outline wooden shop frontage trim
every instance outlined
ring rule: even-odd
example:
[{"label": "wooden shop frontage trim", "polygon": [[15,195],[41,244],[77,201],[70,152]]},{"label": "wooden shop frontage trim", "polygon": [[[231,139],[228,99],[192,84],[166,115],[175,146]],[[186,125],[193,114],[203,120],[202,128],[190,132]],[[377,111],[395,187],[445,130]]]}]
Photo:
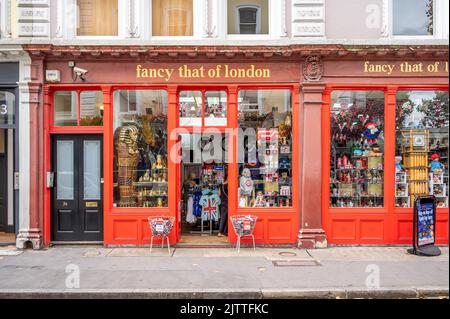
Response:
[{"label": "wooden shop frontage trim", "polygon": [[[405,47],[376,47],[306,46],[237,48],[229,47],[76,47],[31,45],[26,47],[33,59],[33,68],[45,83],[41,97],[44,108],[38,108],[43,120],[39,130],[44,138],[44,157],[36,155],[33,163],[40,168],[43,209],[32,212],[40,220],[45,243],[71,241],[94,241],[109,245],[146,245],[150,243],[149,216],[173,216],[176,221],[170,242],[183,242],[199,233],[216,236],[227,223],[230,243],[236,242],[230,216],[252,214],[258,216],[255,232],[257,245],[296,244],[304,248],[324,247],[328,244],[404,244],[410,242],[412,219],[411,198],[417,194],[432,193],[438,198],[437,233],[438,243],[448,243],[448,101],[448,49],[441,46]],[[45,70],[60,75],[57,82],[44,81]],[[222,152],[208,154],[206,150],[217,142]]]}]

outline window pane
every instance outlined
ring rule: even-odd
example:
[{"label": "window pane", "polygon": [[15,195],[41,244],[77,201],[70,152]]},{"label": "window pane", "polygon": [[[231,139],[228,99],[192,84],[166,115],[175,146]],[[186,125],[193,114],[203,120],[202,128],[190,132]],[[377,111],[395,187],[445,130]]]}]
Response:
[{"label": "window pane", "polygon": [[101,141],[84,141],[84,200],[101,200],[101,154]]},{"label": "window pane", "polygon": [[400,91],[397,95],[397,134],[396,157],[396,178],[395,182],[396,188],[396,207],[413,207],[414,195],[435,195],[439,208],[448,207],[448,176],[449,134],[449,91]]},{"label": "window pane", "polygon": [[269,0],[255,0],[251,1],[239,0],[228,0],[228,34],[269,34]]},{"label": "window pane", "polygon": [[433,15],[433,10],[434,0],[393,0],[393,35],[433,35],[434,20]]},{"label": "window pane", "polygon": [[342,208],[365,207],[383,207],[384,203],[383,193],[384,173],[384,91],[333,91],[330,109],[331,122],[330,195],[330,206]]},{"label": "window pane", "polygon": [[10,125],[14,125],[15,117],[15,96],[13,93],[9,92],[0,91],[0,124]]},{"label": "window pane", "polygon": [[152,14],[153,24],[152,31],[154,36],[193,36],[193,0],[152,0]]},{"label": "window pane", "polygon": [[77,0],[78,10],[78,23],[77,36],[118,36],[118,0]]},{"label": "window pane", "polygon": [[227,126],[227,92],[223,91],[209,91],[205,93],[205,126]]},{"label": "window pane", "polygon": [[180,124],[182,126],[202,126],[202,93],[199,91],[181,91],[179,97]]},{"label": "window pane", "polygon": [[249,90],[239,92],[238,102],[239,110],[239,140],[237,153],[239,157],[239,207],[292,207],[292,107],[291,92],[287,90]]},{"label": "window pane", "polygon": [[74,145],[73,141],[57,141],[57,200],[74,200]]},{"label": "window pane", "polygon": [[80,93],[80,126],[103,126],[103,93],[100,91],[85,91]]},{"label": "window pane", "polygon": [[77,96],[77,92],[56,92],[54,96],[54,126],[78,126],[78,115]]},{"label": "window pane", "polygon": [[114,207],[167,207],[168,203],[167,163],[167,91],[151,90],[138,90],[136,91],[115,91],[114,97]]}]

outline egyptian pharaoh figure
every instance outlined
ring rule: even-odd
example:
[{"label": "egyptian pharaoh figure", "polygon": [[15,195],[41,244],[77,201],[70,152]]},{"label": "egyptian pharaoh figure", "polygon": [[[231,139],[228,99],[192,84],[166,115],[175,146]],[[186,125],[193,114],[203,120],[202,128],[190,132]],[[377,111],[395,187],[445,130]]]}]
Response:
[{"label": "egyptian pharaoh figure", "polygon": [[135,204],[136,196],[133,184],[137,179],[137,167],[139,159],[139,150],[138,146],[139,130],[137,126],[131,124],[129,125],[125,125],[119,128],[118,140],[116,145],[118,157],[118,180],[120,192],[120,205],[123,207],[133,207]]}]

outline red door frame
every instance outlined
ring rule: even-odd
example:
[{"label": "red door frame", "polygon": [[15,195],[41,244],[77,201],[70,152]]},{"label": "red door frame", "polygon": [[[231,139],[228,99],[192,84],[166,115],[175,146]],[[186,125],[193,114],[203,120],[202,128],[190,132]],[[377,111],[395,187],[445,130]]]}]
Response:
[{"label": "red door frame", "polygon": [[[113,95],[115,90],[165,90],[168,94],[168,132],[172,132],[179,127],[178,94],[180,90],[225,90],[228,94],[228,123],[227,128],[236,129],[238,125],[238,91],[243,90],[253,90],[286,89],[290,90],[292,94],[292,106],[293,156],[292,161],[293,177],[300,176],[300,168],[299,147],[300,143],[299,128],[299,115],[300,110],[299,95],[300,85],[296,83],[287,84],[249,85],[244,83],[228,85],[213,84],[191,85],[162,85],[130,84],[126,85],[108,84],[79,84],[75,85],[59,84],[44,85],[44,160],[45,172],[51,172],[51,135],[56,134],[103,134],[104,145],[104,244],[111,244],[120,245],[131,244],[140,245],[147,244],[146,222],[147,216],[166,215],[177,217],[179,199],[177,195],[169,197],[169,205],[165,208],[121,208],[113,207],[113,169],[112,165],[113,143]],[[259,216],[264,224],[261,234],[257,239],[258,244],[296,244],[299,222],[300,178],[293,178],[293,199],[291,208],[238,208],[237,201],[238,170],[237,155],[234,149],[237,144],[237,138],[234,133],[229,142],[229,163],[228,168],[229,190],[229,217],[238,214],[254,214]],[[54,127],[53,122],[53,96],[55,91],[75,91],[80,92],[87,90],[97,90],[103,92],[104,114],[103,127]],[[44,185],[44,243],[47,247],[51,242],[50,226],[51,190]],[[168,161],[169,194],[177,194],[177,189],[181,187],[176,163]],[[177,222],[175,228],[170,239],[172,243],[179,241],[179,226]],[[269,222],[273,222],[276,234],[286,232],[287,236],[268,236],[271,230]],[[169,151],[175,147],[176,141],[169,137],[168,146]],[[116,230],[126,235],[118,239],[114,237]],[[230,230],[229,242],[235,242],[236,238]],[[126,236],[128,230],[136,232],[136,236]],[[117,226],[119,221],[123,226]],[[80,103],[78,97],[78,109]]]},{"label": "red door frame", "polygon": [[[412,230],[412,208],[395,208],[395,158],[396,136],[396,95],[398,91],[411,90],[438,90],[449,91],[449,85],[377,85],[371,86],[365,85],[333,84],[326,86],[323,96],[322,121],[322,174],[323,178],[322,189],[322,215],[323,225],[329,243],[334,244],[409,244],[412,240],[412,233],[405,235],[400,235],[400,223],[406,223]],[[374,90],[385,91],[385,144],[384,165],[385,169],[384,184],[384,208],[333,208],[329,207],[330,158],[331,136],[330,106],[331,102],[331,92],[337,90],[346,90],[350,91],[361,90]],[[361,238],[361,228],[357,223],[362,220],[369,222],[383,222],[383,238]],[[448,208],[437,209],[437,222],[446,225],[443,229],[445,233],[436,239],[438,244],[448,244]],[[333,238],[334,230],[333,220],[349,223],[354,223],[351,228],[355,235],[348,234],[347,238]]]}]

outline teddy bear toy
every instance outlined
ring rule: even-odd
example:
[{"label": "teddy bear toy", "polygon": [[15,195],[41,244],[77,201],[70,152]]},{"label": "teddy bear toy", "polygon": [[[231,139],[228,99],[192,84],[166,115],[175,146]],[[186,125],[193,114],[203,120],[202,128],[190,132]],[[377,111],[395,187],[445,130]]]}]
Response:
[{"label": "teddy bear toy", "polygon": [[368,144],[373,145],[371,144],[376,144],[378,138],[381,132],[380,131],[375,123],[370,122],[365,125],[365,130],[363,131],[363,135],[365,138]]},{"label": "teddy bear toy", "polygon": [[440,156],[436,153],[431,156],[431,158],[430,169],[433,173],[438,174],[443,172],[444,166],[441,162],[440,164]]}]

